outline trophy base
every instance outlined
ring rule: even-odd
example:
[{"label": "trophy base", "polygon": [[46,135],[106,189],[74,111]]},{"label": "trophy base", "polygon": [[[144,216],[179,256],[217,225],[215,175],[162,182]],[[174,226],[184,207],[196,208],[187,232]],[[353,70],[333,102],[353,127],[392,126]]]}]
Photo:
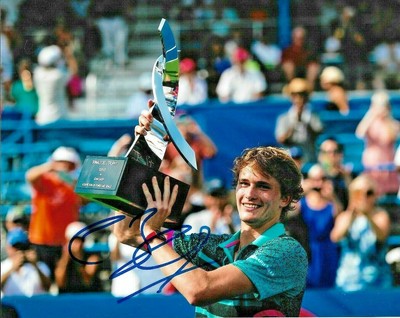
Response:
[{"label": "trophy base", "polygon": [[[75,189],[76,193],[90,200],[95,201],[114,210],[118,210],[127,215],[134,217],[143,214],[147,206],[147,201],[143,193],[142,186],[143,182],[147,184],[153,196],[154,192],[151,183],[152,176],[156,177],[161,191],[163,191],[164,184],[164,180],[167,175],[142,164],[135,160],[128,157],[113,157],[87,156],[83,163],[81,173],[78,179]],[[176,221],[179,217],[182,211],[190,186],[187,184],[169,176],[170,179],[171,189],[176,183],[179,187],[179,192],[171,214],[165,226],[169,228],[176,229]]]}]

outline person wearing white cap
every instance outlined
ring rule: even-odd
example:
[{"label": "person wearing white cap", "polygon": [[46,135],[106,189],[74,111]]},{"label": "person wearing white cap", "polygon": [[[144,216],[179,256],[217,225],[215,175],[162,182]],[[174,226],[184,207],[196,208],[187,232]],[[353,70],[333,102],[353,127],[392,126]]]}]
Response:
[{"label": "person wearing white cap", "polygon": [[335,110],[339,111],[343,115],[347,115],[349,112],[349,105],[348,101],[347,92],[344,85],[345,80],[343,71],[337,67],[333,66],[329,66],[324,68],[320,75],[320,83],[321,87],[327,94],[328,102],[326,108],[328,110]]},{"label": "person wearing white cap", "polygon": [[[50,45],[40,50],[38,57],[38,66],[34,69],[33,76],[34,83],[38,95],[39,103],[39,109],[36,115],[36,122],[41,125],[47,124],[68,116],[68,101],[66,93],[67,84],[72,75],[76,74],[78,70],[76,61],[73,55],[67,46],[63,52],[60,47],[56,45]],[[64,65],[66,61],[67,69]]]},{"label": "person wearing white cap", "polygon": [[29,237],[32,244],[37,251],[39,259],[45,262],[50,268],[53,275],[55,265],[61,255],[62,250],[62,246],[66,243],[65,232],[67,225],[78,220],[82,200],[74,191],[75,180],[77,175],[77,170],[81,164],[80,157],[75,149],[68,147],[59,147],[53,153],[48,161],[40,165],[30,168],[26,174],[26,179],[31,186],[32,190],[32,211],[29,229]]}]

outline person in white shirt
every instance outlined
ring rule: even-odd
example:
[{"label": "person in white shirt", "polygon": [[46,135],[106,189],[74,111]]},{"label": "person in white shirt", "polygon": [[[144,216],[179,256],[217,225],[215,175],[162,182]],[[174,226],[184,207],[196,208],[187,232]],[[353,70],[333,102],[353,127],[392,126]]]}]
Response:
[{"label": "person in white shirt", "polygon": [[193,59],[189,58],[184,58],[180,63],[179,92],[177,102],[178,105],[184,104],[189,105],[195,105],[203,103],[208,100],[208,86],[206,80],[198,75],[196,68],[197,67],[196,63]]},{"label": "person in white shirt", "polygon": [[6,249],[8,257],[1,262],[1,286],[2,296],[20,295],[29,297],[34,295],[47,293],[51,285],[50,274],[50,270],[45,263],[38,261],[36,252],[32,249],[30,249],[30,245],[27,234],[22,228],[14,228],[8,232]]},{"label": "person in white shirt", "polygon": [[[36,122],[41,125],[51,123],[68,116],[68,101],[66,91],[67,84],[72,75],[77,74],[77,65],[70,48],[66,47],[63,52],[57,45],[51,45],[44,48],[39,52],[38,59],[39,66],[34,69],[33,76],[34,83],[38,95],[39,103],[39,109],[36,118]],[[66,61],[68,67],[63,66]]]},{"label": "person in white shirt", "polygon": [[222,73],[216,88],[216,92],[220,101],[223,102],[227,102],[231,101],[235,103],[243,103],[256,101],[262,98],[267,88],[267,83],[265,77],[261,71],[255,68],[250,69],[246,66],[250,58],[249,51],[239,46],[233,54],[232,59],[233,65]]}]

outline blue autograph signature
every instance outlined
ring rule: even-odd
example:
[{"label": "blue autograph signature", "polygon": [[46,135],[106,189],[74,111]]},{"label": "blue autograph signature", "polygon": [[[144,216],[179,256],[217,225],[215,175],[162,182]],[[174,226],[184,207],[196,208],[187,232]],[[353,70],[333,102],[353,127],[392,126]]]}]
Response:
[{"label": "blue autograph signature", "polygon": [[[110,274],[110,280],[118,277],[135,268],[142,270],[152,270],[164,267],[174,263],[188,256],[197,254],[204,246],[208,241],[210,234],[210,228],[206,226],[202,226],[200,229],[200,233],[205,233],[205,236],[200,236],[200,242],[195,248],[186,254],[179,257],[166,263],[150,266],[146,266],[146,262],[152,256],[147,252],[140,249],[146,243],[143,243],[136,248],[133,253],[130,261],[118,268]],[[112,216],[89,225],[76,233],[71,239],[68,247],[70,256],[73,260],[83,264],[100,264],[105,260],[100,260],[95,262],[91,262],[77,258],[73,253],[71,247],[74,240],[78,238],[83,238],[95,232],[108,227],[125,219],[126,215],[119,215],[115,216]],[[159,285],[158,293],[175,277],[182,274],[197,268],[198,267],[192,264],[187,260],[174,274],[167,276],[148,285],[118,300],[119,303],[131,298],[154,286]],[[166,244],[172,241],[177,237],[190,231],[192,227],[189,225],[183,225],[181,231],[166,240],[160,244],[152,247],[152,251],[156,250]],[[145,211],[144,214],[147,215],[140,228],[141,235],[144,237],[143,230],[145,224],[157,211],[154,207]],[[139,215],[132,219],[129,225],[131,227],[135,221],[141,218],[143,216]],[[172,230],[167,229],[160,233],[162,234],[166,234]],[[193,266],[186,268],[188,264]]]}]

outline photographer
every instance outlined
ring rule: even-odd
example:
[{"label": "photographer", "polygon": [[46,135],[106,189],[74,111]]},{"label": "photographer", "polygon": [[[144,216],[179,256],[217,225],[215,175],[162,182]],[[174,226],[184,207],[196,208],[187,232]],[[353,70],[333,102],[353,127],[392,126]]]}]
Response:
[{"label": "photographer", "polygon": [[6,249],[8,257],[3,261],[1,263],[1,287],[3,295],[13,295],[32,296],[38,294],[47,293],[51,285],[50,276],[50,271],[46,264],[38,261],[36,252],[30,248],[30,244],[26,232],[20,228],[15,228],[10,231],[7,236],[7,242]]}]

